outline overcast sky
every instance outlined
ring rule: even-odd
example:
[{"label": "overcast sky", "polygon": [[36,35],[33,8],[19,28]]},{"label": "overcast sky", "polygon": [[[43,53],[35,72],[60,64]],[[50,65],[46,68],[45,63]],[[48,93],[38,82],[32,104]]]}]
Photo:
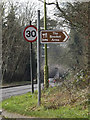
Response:
[{"label": "overcast sky", "polygon": [[[89,2],[90,0],[57,0],[59,2],[74,2],[72,1],[77,2],[77,1],[84,2]],[[38,0],[8,0],[10,1],[14,1],[23,2],[23,3],[27,1],[33,1],[37,3],[40,1]],[[55,2],[56,0],[46,0],[46,2]],[[9,1],[7,0],[0,0],[3,1]],[[43,0],[43,1],[44,1],[45,0]]]},{"label": "overcast sky", "polygon": [[[64,2],[69,2],[76,1],[85,2],[89,2],[90,0],[59,0],[57,1]],[[46,2],[55,2],[57,0],[46,0]],[[27,1],[29,0],[19,0],[20,1],[24,1],[23,2]],[[39,0],[34,0],[33,1],[37,1]],[[28,1],[32,1],[32,0],[30,0]],[[17,1],[19,1],[17,0],[15,0]]]},{"label": "overcast sky", "polygon": [[[90,0],[58,0],[58,2],[71,2],[75,1],[76,3],[76,1],[85,2],[89,2]],[[46,0],[46,2],[55,2],[57,0]],[[27,1],[31,1],[33,0],[19,0],[20,1],[24,2]],[[33,1],[38,2],[38,0],[34,0]],[[19,1],[17,0],[15,0],[17,1]]]}]

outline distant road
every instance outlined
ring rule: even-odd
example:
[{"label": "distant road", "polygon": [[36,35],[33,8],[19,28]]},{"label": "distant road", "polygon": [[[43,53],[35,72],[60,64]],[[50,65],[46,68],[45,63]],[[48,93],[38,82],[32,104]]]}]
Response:
[{"label": "distant road", "polygon": [[[1,92],[2,90],[1,94],[2,92],[2,100],[9,98],[12,96],[20,95],[24,94],[28,92],[31,92],[31,85],[23,85],[25,86],[20,86],[7,88],[0,89]],[[61,84],[62,83],[58,84],[52,84],[54,83],[50,84],[50,86],[54,87],[55,86],[60,86]],[[37,84],[34,84],[34,90],[37,90]],[[43,82],[41,85],[41,88],[43,88]],[[0,100],[1,102],[1,98]]]},{"label": "distant road", "polygon": [[[31,85],[26,85],[22,86],[14,87],[6,88],[2,89],[2,100],[9,98],[9,97],[19,95],[24,94],[28,92],[31,92]],[[37,84],[34,84],[34,90],[38,89],[37,88]]]}]

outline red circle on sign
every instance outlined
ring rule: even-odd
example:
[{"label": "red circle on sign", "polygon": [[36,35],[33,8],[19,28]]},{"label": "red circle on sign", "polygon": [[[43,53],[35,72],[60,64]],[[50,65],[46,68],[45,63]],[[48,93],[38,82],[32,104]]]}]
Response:
[{"label": "red circle on sign", "polygon": [[[23,35],[25,40],[29,42],[33,42],[37,40],[37,28],[35,26],[31,25],[27,26],[24,30]],[[25,35],[25,33],[28,28],[32,28],[33,31],[33,29],[36,30],[36,35],[34,39],[33,40],[29,40]]]}]

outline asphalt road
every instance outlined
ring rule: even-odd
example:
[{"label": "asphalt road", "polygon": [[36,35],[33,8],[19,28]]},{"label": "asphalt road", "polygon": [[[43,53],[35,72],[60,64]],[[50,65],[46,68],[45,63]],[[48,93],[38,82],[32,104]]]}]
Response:
[{"label": "asphalt road", "polygon": [[[0,101],[5,100],[3,99],[11,98],[9,97],[14,96],[24,94],[28,92],[31,92],[31,85],[23,85],[25,86],[20,86],[7,88],[0,89],[0,94],[3,94],[1,95],[0,96]],[[50,86],[52,87],[56,86],[60,86],[61,84],[62,83],[58,84],[51,83]],[[37,90],[37,84],[34,84],[34,90]],[[41,84],[41,90],[43,88],[43,84]]]},{"label": "asphalt road", "polygon": [[[19,95],[24,94],[28,92],[31,92],[31,85],[26,85],[22,86],[14,87],[6,88],[2,89],[2,100],[9,98],[9,97]],[[34,84],[34,90],[38,89],[37,88],[37,84]]]}]

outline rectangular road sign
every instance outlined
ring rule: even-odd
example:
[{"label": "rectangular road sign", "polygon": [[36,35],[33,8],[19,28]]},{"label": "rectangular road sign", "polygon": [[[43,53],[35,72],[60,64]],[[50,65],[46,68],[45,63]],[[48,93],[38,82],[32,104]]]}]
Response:
[{"label": "rectangular road sign", "polygon": [[55,30],[42,30],[41,33],[41,43],[58,43],[67,41],[67,40],[69,37],[65,31]]}]

